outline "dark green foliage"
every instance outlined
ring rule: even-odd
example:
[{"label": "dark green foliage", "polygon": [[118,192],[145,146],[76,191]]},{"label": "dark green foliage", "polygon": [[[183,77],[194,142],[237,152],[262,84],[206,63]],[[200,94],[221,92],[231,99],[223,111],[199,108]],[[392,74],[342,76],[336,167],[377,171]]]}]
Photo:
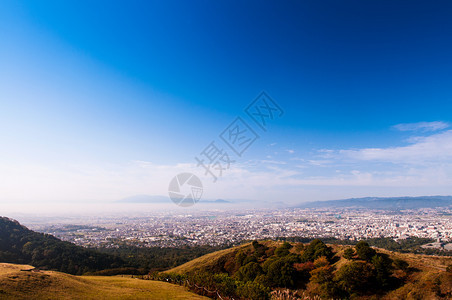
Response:
[{"label": "dark green foliage", "polygon": [[236,263],[239,266],[243,266],[244,264],[245,259],[247,258],[247,253],[246,255],[245,251],[241,250],[239,251],[238,251],[235,257]]},{"label": "dark green foliage", "polygon": [[426,249],[419,247],[422,245],[434,242],[434,239],[427,238],[409,237],[409,238],[396,241],[391,238],[375,238],[366,240],[370,245],[375,247],[382,248],[392,251],[405,252],[410,252],[418,254],[437,255],[448,256],[452,256],[452,251],[447,251],[443,249]]},{"label": "dark green foliage", "polygon": [[67,273],[79,275],[88,272],[93,272],[105,269],[124,267],[125,265],[124,261],[117,257],[80,247],[68,242],[62,241],[50,235],[34,232],[21,225],[16,221],[2,217],[0,220],[0,261],[4,262],[24,264],[29,264],[40,268],[56,270]]},{"label": "dark green foliage", "polygon": [[237,289],[237,293],[240,298],[242,299],[265,300],[270,298],[269,295],[270,289],[258,283],[254,282],[247,282],[244,284],[239,284]]},{"label": "dark green foliage", "polygon": [[257,259],[255,255],[251,255],[247,256],[244,260],[242,264],[245,265],[246,265],[251,262],[257,262]]},{"label": "dark green foliage", "polygon": [[434,240],[429,238],[425,238],[409,237],[411,238],[403,239],[396,241],[391,238],[374,238],[366,240],[369,244],[369,245],[393,251],[400,251],[404,252],[406,251],[428,243],[434,242]]},{"label": "dark green foliage", "polygon": [[259,248],[260,245],[261,247],[261,244],[256,240],[255,239],[252,243],[252,245],[255,250]]},{"label": "dark green foliage", "polygon": [[282,245],[275,250],[274,254],[280,257],[288,255],[291,252],[289,251],[292,247],[292,245],[290,243],[286,242],[285,241]]},{"label": "dark green foliage", "polygon": [[354,258],[353,257],[355,254],[355,252],[353,248],[348,248],[344,250],[344,252],[343,257],[350,260]]},{"label": "dark green foliage", "polygon": [[257,258],[259,258],[266,255],[266,253],[269,248],[266,246],[257,242],[255,243],[253,243],[253,247],[255,252],[254,251],[254,256]]},{"label": "dark green foliage", "polygon": [[303,251],[305,247],[303,243],[297,243],[295,246],[295,251],[299,253]]},{"label": "dark green foliage", "polygon": [[240,267],[237,273],[236,272],[236,277],[240,280],[245,282],[248,281],[253,281],[257,276],[262,274],[263,273],[262,268],[258,263],[254,262],[250,262],[244,266]]},{"label": "dark green foliage", "polygon": [[128,266],[145,269],[151,272],[157,270],[165,270],[182,264],[196,258],[209,253],[220,250],[226,247],[214,246],[183,246],[178,248],[170,247],[140,247],[123,245],[118,248],[96,248],[95,250],[122,258]]},{"label": "dark green foliage", "polygon": [[[190,273],[185,275],[173,274],[152,274],[152,279],[162,280],[174,283],[178,283],[180,284],[185,283],[188,279],[188,283],[187,287],[192,289],[193,292],[204,293],[205,289],[216,292],[208,294],[211,296],[215,296],[217,291],[222,297],[226,297],[238,299],[248,299],[265,300],[270,299],[270,289],[258,282],[254,281],[249,281],[245,282],[240,280],[236,280],[225,273],[219,274],[212,274],[207,272],[199,271],[194,273]],[[203,288],[197,288],[196,286],[201,287]]]},{"label": "dark green foliage", "polygon": [[364,241],[359,241],[355,246],[356,253],[359,259],[368,261],[372,261],[371,260],[376,253],[376,251],[370,247],[368,243]]},{"label": "dark green foliage", "polygon": [[353,261],[340,268],[336,274],[336,280],[341,288],[347,292],[351,294],[357,293],[355,294],[362,295],[368,293],[373,287],[373,270],[371,265],[365,262]]},{"label": "dark green foliage", "polygon": [[284,258],[280,259],[277,259],[269,265],[267,273],[267,277],[269,280],[272,286],[279,287],[285,287],[287,288],[294,287],[295,283],[296,270],[295,269],[292,262]]},{"label": "dark green foliage", "polygon": [[399,259],[394,259],[393,262],[394,267],[401,270],[405,271],[408,270],[409,266],[409,265],[405,260]]},{"label": "dark green foliage", "polygon": [[264,273],[268,273],[268,269],[271,264],[277,260],[279,259],[277,258],[279,257],[273,256],[269,258],[262,264],[262,268]]},{"label": "dark green foliage", "polygon": [[301,256],[301,260],[302,262],[313,261],[318,258],[323,256],[327,258],[329,261],[333,256],[332,249],[320,240],[319,239],[315,239],[306,247]]},{"label": "dark green foliage", "polygon": [[214,283],[216,288],[221,295],[234,295],[236,291],[237,287],[236,282],[233,278],[229,277],[228,274],[227,274],[221,273],[223,274],[215,274],[213,278]]},{"label": "dark green foliage", "polygon": [[[222,296],[244,299],[269,299],[269,289],[285,288],[305,290],[309,296],[319,296],[323,299],[352,299],[356,297],[367,296],[374,294],[383,295],[389,291],[398,288],[402,282],[393,275],[394,267],[399,269],[408,268],[406,262],[399,260],[392,261],[389,256],[383,253],[378,253],[365,242],[357,242],[356,254],[352,247],[345,250],[344,256],[352,257],[361,255],[360,260],[353,260],[345,264],[338,271],[334,265],[334,254],[331,248],[318,239],[298,249],[304,248],[300,255],[298,251],[288,251],[293,247],[288,243],[284,243],[277,247],[269,248],[256,241],[249,246],[243,247],[236,253],[228,254],[226,260],[218,259],[218,264],[233,264],[236,268],[228,268],[229,274],[216,274],[214,269],[228,269],[224,266],[210,267],[205,269],[203,274],[196,273],[190,276],[200,286],[213,290],[217,289],[223,291]],[[258,257],[257,252],[261,249],[267,249],[264,255]],[[243,263],[239,268],[236,263]]]},{"label": "dark green foliage", "polygon": [[290,254],[283,257],[274,257],[265,262],[263,266],[263,269],[266,274],[268,284],[272,287],[287,287],[285,288],[295,287],[297,280],[299,276],[299,272],[295,269],[294,264],[299,263],[301,258],[295,254]]},{"label": "dark green foliage", "polygon": [[319,296],[323,299],[342,299],[345,295],[339,287],[336,281],[334,281],[334,277],[333,273],[334,269],[332,266],[329,265],[318,268],[311,271],[311,276],[310,281],[308,287],[309,292],[314,296]]},{"label": "dark green foliage", "polygon": [[[418,254],[437,255],[448,256],[452,256],[452,251],[447,251],[443,249],[424,249],[419,246],[430,243],[435,241],[434,239],[426,238],[410,237],[406,239],[396,241],[392,238],[388,237],[386,238],[372,238],[364,241],[369,243],[370,246],[386,249],[391,251],[406,252],[410,252]],[[343,239],[339,239],[331,237],[325,238],[320,238],[324,243],[342,245],[355,245],[357,242],[354,240]],[[313,240],[312,238],[302,237],[280,237],[275,240],[281,240],[293,242],[309,243]]]},{"label": "dark green foliage", "polygon": [[374,269],[376,281],[381,288],[385,289],[389,287],[390,285],[390,276],[392,273],[393,268],[392,263],[393,261],[389,257],[387,254],[380,253],[375,255],[372,259],[372,263],[374,267]]},{"label": "dark green foliage", "polygon": [[153,270],[161,270],[171,268],[208,253],[222,249],[225,247],[199,246],[195,247],[167,248],[154,247],[148,248],[143,248],[131,246],[121,246],[117,248],[106,248],[88,249],[77,246],[71,243],[62,241],[50,235],[34,232],[21,225],[16,221],[5,218],[0,218],[0,262],[5,262],[25,264],[30,264],[36,267],[55,270],[78,275],[88,272],[99,275],[134,274],[145,274]]}]

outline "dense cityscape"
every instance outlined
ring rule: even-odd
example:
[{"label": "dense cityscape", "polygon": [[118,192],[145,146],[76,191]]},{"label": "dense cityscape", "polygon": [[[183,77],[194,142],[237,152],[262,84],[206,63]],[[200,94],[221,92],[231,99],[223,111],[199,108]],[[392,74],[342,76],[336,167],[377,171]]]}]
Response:
[{"label": "dense cityscape", "polygon": [[415,210],[390,211],[363,209],[299,209],[228,211],[204,211],[196,213],[175,215],[167,213],[157,213],[151,216],[127,217],[105,217],[94,220],[85,220],[72,223],[48,224],[29,224],[30,228],[53,235],[63,240],[87,247],[117,247],[124,244],[145,247],[157,246],[164,247],[177,247],[185,245],[213,245],[236,244],[246,240],[273,239],[283,237],[331,238],[355,240],[384,237],[390,237],[396,240],[414,237],[435,239],[435,242],[424,246],[439,249],[452,250],[452,209],[434,209],[428,208]]}]

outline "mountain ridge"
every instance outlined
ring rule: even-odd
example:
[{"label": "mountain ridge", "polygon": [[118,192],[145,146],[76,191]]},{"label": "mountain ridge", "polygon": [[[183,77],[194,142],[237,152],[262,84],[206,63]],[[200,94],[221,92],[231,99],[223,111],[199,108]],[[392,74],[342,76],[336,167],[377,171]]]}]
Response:
[{"label": "mountain ridge", "polygon": [[374,197],[352,198],[337,200],[315,201],[303,203],[294,206],[297,208],[345,208],[352,207],[359,208],[376,209],[397,210],[412,209],[445,207],[452,206],[452,196],[419,196],[415,197],[403,196],[401,197]]}]

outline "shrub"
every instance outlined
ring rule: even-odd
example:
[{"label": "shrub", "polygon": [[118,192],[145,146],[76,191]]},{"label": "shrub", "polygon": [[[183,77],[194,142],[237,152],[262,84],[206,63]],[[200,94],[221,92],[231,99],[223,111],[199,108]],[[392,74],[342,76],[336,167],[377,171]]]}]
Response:
[{"label": "shrub", "polygon": [[244,266],[240,267],[236,275],[237,278],[242,281],[252,281],[259,275],[263,273],[262,268],[258,263],[254,262],[250,262]]},{"label": "shrub", "polygon": [[368,243],[364,241],[359,241],[355,246],[356,252],[359,259],[363,260],[370,261],[372,258],[376,253],[376,251],[370,247]]},{"label": "shrub", "polygon": [[348,248],[344,250],[344,252],[343,257],[350,260],[354,258],[353,257],[355,254],[355,252],[353,248]]}]

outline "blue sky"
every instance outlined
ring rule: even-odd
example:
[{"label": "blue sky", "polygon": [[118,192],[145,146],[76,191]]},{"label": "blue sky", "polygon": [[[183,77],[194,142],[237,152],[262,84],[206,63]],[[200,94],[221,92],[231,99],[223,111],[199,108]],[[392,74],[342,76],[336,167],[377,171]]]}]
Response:
[{"label": "blue sky", "polygon": [[[202,177],[206,198],[241,198],[293,202],[351,197],[450,194],[452,139],[451,127],[452,83],[452,4],[447,1],[285,1],[94,1],[1,1],[0,6],[0,175],[1,201],[5,203],[25,201],[110,201],[137,194],[165,195],[170,178],[180,172],[189,171]],[[264,89],[284,111],[284,115],[270,122],[267,132],[256,130],[260,137],[214,184],[196,164],[195,157],[239,115],[255,126],[243,111]]]}]

